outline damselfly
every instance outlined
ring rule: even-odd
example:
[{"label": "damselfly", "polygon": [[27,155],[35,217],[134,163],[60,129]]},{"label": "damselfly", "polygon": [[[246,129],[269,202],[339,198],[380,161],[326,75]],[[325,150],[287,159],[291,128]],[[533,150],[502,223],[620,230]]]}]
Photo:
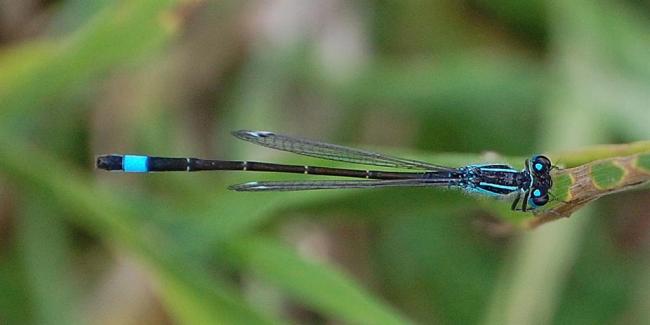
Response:
[{"label": "damselfly", "polygon": [[552,166],[550,159],[541,155],[537,155],[526,161],[524,169],[519,171],[506,164],[475,164],[457,168],[447,167],[420,161],[400,158],[373,152],[277,134],[272,132],[240,130],[232,133],[237,138],[270,148],[323,159],[359,164],[414,170],[405,171],[365,170],[246,161],[211,160],[192,158],[175,158],[134,155],[102,155],[97,158],[97,168],[112,171],[139,172],[188,171],[228,170],[291,173],[359,178],[358,180],[319,180],[265,181],[251,182],[230,186],[231,191],[291,191],[325,189],[368,188],[412,186],[460,188],[465,191],[500,198],[514,197],[511,209],[523,211],[532,210],[547,203],[552,183],[550,173]]}]

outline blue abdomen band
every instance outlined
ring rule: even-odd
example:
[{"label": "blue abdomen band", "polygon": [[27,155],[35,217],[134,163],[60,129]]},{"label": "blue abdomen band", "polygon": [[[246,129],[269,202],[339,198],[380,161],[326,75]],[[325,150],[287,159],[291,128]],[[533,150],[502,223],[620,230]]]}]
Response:
[{"label": "blue abdomen band", "polygon": [[141,173],[148,172],[148,156],[130,155],[124,155],[123,160],[123,171],[128,172]]}]

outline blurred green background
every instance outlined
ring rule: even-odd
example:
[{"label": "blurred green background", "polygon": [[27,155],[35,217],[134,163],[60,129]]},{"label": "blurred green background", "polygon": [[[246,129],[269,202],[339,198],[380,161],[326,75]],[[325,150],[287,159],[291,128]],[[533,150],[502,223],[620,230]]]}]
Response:
[{"label": "blurred green background", "polygon": [[173,173],[133,175],[95,171],[94,156],[108,152],[303,163],[323,162],[256,147],[229,136],[236,128],[269,130],[452,165],[487,160],[506,160],[518,166],[533,153],[575,149],[596,143],[622,143],[650,138],[650,4],[646,1],[511,1],[346,1],[336,0],[202,1],[198,0],[82,1],[4,0],[0,2],[0,296],[0,323],[83,324],[215,323],[384,324],[400,323],[485,324],[641,324],[650,322],[650,194],[646,191],[628,192],[599,200],[573,216],[532,231],[519,230],[518,222],[532,215],[505,213],[510,203],[486,201],[454,192],[419,188],[298,193],[232,193],[224,189],[230,184],[261,179],[295,178],[251,173]]}]

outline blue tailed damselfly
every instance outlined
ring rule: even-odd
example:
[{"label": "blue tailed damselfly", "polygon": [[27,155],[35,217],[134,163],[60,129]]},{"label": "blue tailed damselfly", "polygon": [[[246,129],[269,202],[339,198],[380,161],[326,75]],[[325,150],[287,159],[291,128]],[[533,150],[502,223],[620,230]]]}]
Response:
[{"label": "blue tailed damselfly", "polygon": [[417,170],[412,172],[373,170],[364,170],[246,161],[211,160],[192,158],[175,158],[134,155],[102,155],[97,158],[97,168],[111,171],[116,170],[127,172],[196,171],[217,170],[227,170],[293,173],[360,178],[365,180],[321,180],[267,181],[251,182],[230,186],[231,191],[292,191],[321,189],[370,188],[399,186],[455,187],[470,193],[475,193],[500,198],[515,196],[511,209],[523,211],[532,210],[547,203],[552,182],[550,174],[552,167],[550,159],[541,155],[536,155],[526,161],[524,169],[519,171],[506,164],[477,164],[456,168],[442,166],[420,161],[394,157],[378,153],[282,135],[266,131],[253,131],[241,130],[232,133],[236,137],[262,146],[303,155],[325,159],[366,165]]}]

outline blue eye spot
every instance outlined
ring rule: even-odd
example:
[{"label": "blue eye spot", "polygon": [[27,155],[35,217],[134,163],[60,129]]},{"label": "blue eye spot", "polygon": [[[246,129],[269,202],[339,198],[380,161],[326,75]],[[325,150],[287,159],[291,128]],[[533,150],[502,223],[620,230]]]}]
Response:
[{"label": "blue eye spot", "polygon": [[533,195],[536,197],[540,197],[541,195],[541,191],[539,189],[535,189],[533,192]]},{"label": "blue eye spot", "polygon": [[539,171],[541,171],[543,169],[543,165],[540,163],[536,163],[534,166],[535,169]]}]

